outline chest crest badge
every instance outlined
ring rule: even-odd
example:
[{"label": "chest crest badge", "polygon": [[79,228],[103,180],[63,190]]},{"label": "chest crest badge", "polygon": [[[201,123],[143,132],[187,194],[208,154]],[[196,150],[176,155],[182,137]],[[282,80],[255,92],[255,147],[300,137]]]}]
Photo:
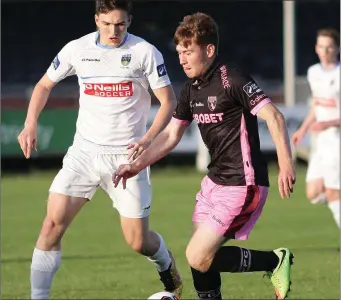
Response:
[{"label": "chest crest badge", "polygon": [[122,55],[121,60],[121,64],[124,66],[128,66],[131,60],[131,54],[124,54],[126,55]]},{"label": "chest crest badge", "polygon": [[217,103],[217,97],[215,96],[208,96],[207,102],[208,104],[208,108],[211,110],[209,111],[214,111],[216,107]]}]

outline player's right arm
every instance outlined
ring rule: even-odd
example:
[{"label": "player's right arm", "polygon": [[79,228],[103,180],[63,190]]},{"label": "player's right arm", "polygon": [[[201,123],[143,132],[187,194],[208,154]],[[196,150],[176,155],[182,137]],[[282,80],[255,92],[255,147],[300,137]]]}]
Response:
[{"label": "player's right arm", "polygon": [[[309,113],[300,127],[293,135],[291,139],[294,146],[298,145],[300,143],[307,132],[310,126],[314,122],[316,118],[315,119],[314,99],[312,99],[311,108]],[[314,67],[312,66],[308,69],[307,74],[307,80],[309,84],[309,85],[311,89],[312,83],[312,74],[314,71]]]},{"label": "player's right arm", "polygon": [[29,105],[24,127],[18,137],[18,141],[25,157],[30,158],[32,149],[37,150],[37,128],[39,115],[45,106],[52,89],[60,81],[66,77],[75,74],[75,70],[73,66],[71,57],[74,46],[74,42],[70,42],[60,51],[51,64],[46,73],[39,81],[36,85],[33,91]]},{"label": "player's right arm", "polygon": [[50,80],[45,74],[36,85],[33,91],[29,105],[27,114],[24,126],[24,128],[21,132],[18,137],[18,141],[25,157],[28,159],[30,157],[32,149],[36,149],[34,150],[37,151],[37,121],[40,114],[42,110],[46,104],[49,96],[52,89],[56,83]]},{"label": "player's right arm", "polygon": [[123,189],[126,187],[126,180],[138,174],[140,171],[159,160],[173,150],[180,141],[185,131],[193,119],[188,99],[187,88],[185,87],[182,92],[171,121],[163,131],[156,137],[148,148],[135,160],[131,164],[120,165],[116,172],[113,175],[113,183],[116,188],[122,178]]},{"label": "player's right arm", "polygon": [[293,145],[297,145],[300,143],[307,132],[312,123],[315,121],[315,113],[314,106],[312,106],[309,113],[300,127],[293,135],[292,137],[292,141]]}]

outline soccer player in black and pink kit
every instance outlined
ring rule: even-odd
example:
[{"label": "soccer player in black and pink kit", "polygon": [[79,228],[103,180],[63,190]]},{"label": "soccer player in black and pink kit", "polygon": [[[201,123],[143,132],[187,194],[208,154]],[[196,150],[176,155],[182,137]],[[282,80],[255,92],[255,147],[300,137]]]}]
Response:
[{"label": "soccer player in black and pink kit", "polygon": [[134,162],[120,166],[113,176],[114,185],[119,186],[121,179],[124,189],[127,179],[133,177],[145,168],[169,153],[179,142],[189,124],[194,120],[198,125],[204,142],[209,150],[211,161],[208,167],[209,172],[202,181],[200,190],[196,196],[196,203],[193,215],[193,234],[186,250],[187,259],[191,269],[195,288],[200,299],[222,299],[220,272],[231,272],[235,273],[265,271],[273,285],[277,299],[285,299],[290,289],[290,274],[293,255],[288,248],[279,248],[272,251],[260,251],[231,246],[223,246],[229,239],[246,240],[259,217],[267,199],[269,183],[267,166],[260,150],[257,116],[266,121],[277,150],[279,167],[278,184],[281,198],[289,198],[295,182],[295,174],[287,130],[284,118],[268,97],[251,77],[234,68],[230,68],[218,55],[218,47],[219,37],[217,25],[211,17],[201,12],[186,17],[176,30],[174,38],[181,65],[189,79],[183,88],[170,124]]}]

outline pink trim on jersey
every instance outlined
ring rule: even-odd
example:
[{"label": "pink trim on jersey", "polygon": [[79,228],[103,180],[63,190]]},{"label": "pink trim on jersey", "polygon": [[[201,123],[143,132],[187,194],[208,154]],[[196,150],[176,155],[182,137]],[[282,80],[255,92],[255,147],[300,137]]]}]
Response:
[{"label": "pink trim on jersey", "polygon": [[251,110],[251,114],[256,115],[264,106],[270,102],[271,102],[271,99],[267,98],[266,98],[263,100],[256,106]]},{"label": "pink trim on jersey", "polygon": [[190,125],[190,122],[186,120],[181,120],[174,117],[172,117],[171,122],[174,123],[181,125],[188,126]]},{"label": "pink trim on jersey", "polygon": [[255,183],[255,176],[253,166],[252,167],[251,152],[250,147],[248,139],[248,133],[246,127],[245,119],[243,114],[242,113],[241,124],[240,132],[241,146],[242,156],[244,168],[245,177],[246,185],[254,185]]},{"label": "pink trim on jersey", "polygon": [[318,106],[329,107],[337,107],[337,100],[332,98],[331,99],[319,98],[314,98],[313,101],[314,101],[314,105]]}]

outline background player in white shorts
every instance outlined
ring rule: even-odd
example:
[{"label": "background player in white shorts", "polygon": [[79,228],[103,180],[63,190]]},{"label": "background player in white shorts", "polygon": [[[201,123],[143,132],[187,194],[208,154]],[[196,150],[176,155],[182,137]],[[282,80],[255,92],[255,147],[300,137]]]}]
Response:
[{"label": "background player in white shorts", "polygon": [[312,146],[306,180],[306,193],[308,198],[314,203],[323,202],[326,198],[329,207],[338,226],[340,227],[340,138],[339,134],[340,118],[340,107],[339,103],[340,93],[340,66],[338,58],[340,42],[339,33],[333,29],[320,29],[317,33],[317,42],[315,48],[317,54],[321,62],[312,66],[308,70],[308,79],[312,94],[312,108],[302,125],[294,134],[292,138],[293,144],[298,145],[308,130],[317,137],[315,139],[316,144]]},{"label": "background player in white shorts", "polygon": [[[37,84],[32,95],[23,131],[19,135],[18,140],[26,158],[30,157],[32,149],[37,148],[37,123],[38,117],[46,103],[52,88],[66,76],[77,75],[80,88],[79,111],[73,144],[69,149],[63,160],[63,166],[51,185],[46,217],[34,250],[31,267],[31,299],[48,299],[54,274],[58,270],[61,260],[61,239],[69,225],[85,203],[90,200],[99,186],[109,195],[120,214],[122,230],[127,244],[135,251],[148,257],[155,265],[166,290],[181,295],[182,283],[173,258],[160,235],[150,230],[148,225],[151,203],[151,189],[148,168],[130,180],[126,191],[115,189],[111,177],[118,166],[138,157],[170,120],[176,101],[161,53],[152,45],[142,39],[127,32],[131,19],[131,2],[127,0],[97,0],[95,20],[98,30],[66,44],[53,61],[47,72]],[[149,85],[160,102],[161,106],[150,129],[146,133],[146,124],[151,103],[151,98],[148,89]]]}]

